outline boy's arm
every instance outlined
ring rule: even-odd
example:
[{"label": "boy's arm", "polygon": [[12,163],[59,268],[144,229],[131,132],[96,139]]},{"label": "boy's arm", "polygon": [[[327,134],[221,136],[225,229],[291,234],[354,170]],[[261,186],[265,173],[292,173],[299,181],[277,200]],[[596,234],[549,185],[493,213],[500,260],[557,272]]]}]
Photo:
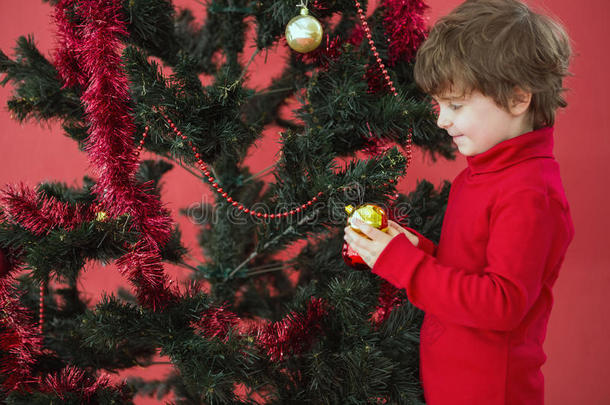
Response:
[{"label": "boy's arm", "polygon": [[552,273],[557,271],[567,247],[573,236],[573,229],[564,207],[560,207],[558,202],[550,202],[545,194],[535,191],[529,192],[525,191],[512,198],[507,198],[494,212],[491,219],[490,234],[487,250],[487,265],[481,272],[469,273],[460,268],[442,265],[435,258],[412,245],[404,234],[394,237],[376,261],[372,271],[389,281],[396,287],[405,289],[410,300],[414,305],[447,321],[472,327],[499,330],[512,330],[518,325],[537,297],[542,284],[550,274],[544,274],[549,262],[553,263]]}]

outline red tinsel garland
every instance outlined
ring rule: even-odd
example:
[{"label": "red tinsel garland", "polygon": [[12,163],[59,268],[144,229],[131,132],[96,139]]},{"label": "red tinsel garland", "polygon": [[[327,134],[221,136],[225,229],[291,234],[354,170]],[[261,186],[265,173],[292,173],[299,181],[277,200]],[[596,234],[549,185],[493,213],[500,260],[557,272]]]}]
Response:
[{"label": "red tinsel garland", "polygon": [[227,340],[229,331],[238,325],[239,319],[236,314],[228,310],[224,304],[222,307],[210,308],[204,312],[199,320],[191,322],[191,326],[205,337],[210,338],[218,337]]},{"label": "red tinsel garland", "polygon": [[376,327],[381,326],[388,318],[392,310],[396,308],[400,303],[401,299],[398,295],[399,290],[389,283],[385,281],[382,281],[378,301],[378,305],[371,318],[371,320]]},{"label": "red tinsel garland", "polygon": [[32,374],[31,368],[34,364],[36,359],[42,352],[42,337],[37,333],[38,329],[34,325],[28,312],[20,303],[18,294],[13,285],[14,279],[10,273],[0,279],[0,373],[3,377],[2,386],[6,391],[21,389],[27,389],[29,384],[38,381]]},{"label": "red tinsel garland", "polygon": [[426,23],[423,14],[428,7],[423,0],[384,0],[383,5],[385,10],[383,22],[389,45],[388,52],[388,65],[393,66],[400,61],[409,61],[414,57],[417,50],[420,45],[426,37]]},{"label": "red tinsel garland", "polygon": [[76,393],[83,402],[88,402],[93,395],[100,389],[109,388],[111,384],[109,375],[103,372],[100,376],[94,379],[87,376],[84,371],[73,366],[67,366],[59,372],[54,374],[47,375],[43,382],[42,386],[45,392],[55,393],[61,400],[66,400],[66,394],[72,393]]},{"label": "red tinsel garland", "polygon": [[93,220],[95,215],[89,205],[63,203],[52,198],[38,195],[36,191],[23,184],[14,186],[8,185],[4,190],[0,190],[0,196],[1,220],[17,223],[37,235],[47,234],[55,228],[73,229],[84,222]]},{"label": "red tinsel garland", "polygon": [[[73,0],[64,0],[58,3],[56,14],[60,39],[56,57],[56,64],[67,85],[85,82],[78,72],[84,72],[87,84],[83,88],[82,100],[90,126],[86,149],[98,175],[98,181],[93,190],[98,196],[99,205],[112,217],[129,214],[143,238],[143,242],[132,247],[132,251],[117,261],[121,273],[127,275],[136,288],[140,303],[154,309],[165,306],[176,297],[176,293],[168,288],[168,279],[162,268],[159,250],[170,238],[172,221],[167,210],[163,207],[157,197],[147,192],[152,184],[138,184],[134,177],[138,166],[137,151],[134,147],[134,136],[135,126],[130,115],[129,98],[129,86],[120,56],[121,38],[128,35],[125,19],[122,13],[123,2],[119,0],[84,0],[77,3]],[[74,26],[76,18],[80,23],[79,27]],[[65,49],[71,45],[74,49]]]},{"label": "red tinsel garland", "polygon": [[177,299],[177,289],[172,287],[172,283],[163,271],[162,260],[158,250],[152,249],[145,245],[146,241],[139,241],[136,245],[132,247],[130,252],[116,260],[116,264],[121,274],[125,275],[136,288],[136,296],[139,302],[143,305],[147,305],[154,310],[164,307]]},{"label": "red tinsel garland", "polygon": [[297,56],[302,62],[315,65],[323,69],[328,69],[330,61],[337,60],[341,53],[342,40],[338,37],[329,38],[331,36],[327,34],[323,43],[323,45],[310,52],[297,54]]},{"label": "red tinsel garland", "polygon": [[316,337],[320,334],[322,330],[320,322],[326,311],[326,306],[324,301],[319,298],[312,298],[308,305],[306,314],[301,314],[294,311],[285,316],[282,320],[261,326],[259,326],[255,332],[257,337],[257,342],[266,352],[272,361],[282,361],[286,356],[291,355],[298,354],[310,347]]},{"label": "red tinsel garland", "polygon": [[57,5],[55,15],[54,13],[55,22],[58,28],[58,46],[55,56],[55,64],[61,77],[64,82],[64,87],[73,87],[78,85],[82,89],[86,88],[87,78],[84,72],[79,65],[77,53],[80,47],[80,41],[75,32],[74,28],[77,24],[74,19],[78,17],[75,12],[75,5],[77,0],[60,0]]}]

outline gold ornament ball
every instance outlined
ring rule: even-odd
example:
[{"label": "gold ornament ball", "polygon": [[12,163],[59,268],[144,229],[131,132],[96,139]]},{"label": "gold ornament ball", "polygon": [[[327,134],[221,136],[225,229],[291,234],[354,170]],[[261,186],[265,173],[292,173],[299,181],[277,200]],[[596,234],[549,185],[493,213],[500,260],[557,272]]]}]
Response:
[{"label": "gold ornament ball", "polygon": [[96,220],[100,222],[105,222],[108,218],[108,217],[107,213],[103,211],[100,211],[96,213]]},{"label": "gold ornament ball", "polygon": [[356,207],[349,205],[345,206],[345,210],[348,215],[347,223],[353,230],[362,235],[365,236],[353,222],[354,219],[357,219],[364,223],[381,230],[384,232],[388,232],[388,220],[386,212],[380,207],[374,204],[367,203]]},{"label": "gold ornament ball", "polygon": [[303,7],[301,10],[300,15],[293,18],[289,21],[286,27],[285,34],[288,45],[294,50],[300,53],[306,53],[315,50],[320,44],[322,40],[323,32],[322,26],[318,20],[309,14],[307,8]]}]

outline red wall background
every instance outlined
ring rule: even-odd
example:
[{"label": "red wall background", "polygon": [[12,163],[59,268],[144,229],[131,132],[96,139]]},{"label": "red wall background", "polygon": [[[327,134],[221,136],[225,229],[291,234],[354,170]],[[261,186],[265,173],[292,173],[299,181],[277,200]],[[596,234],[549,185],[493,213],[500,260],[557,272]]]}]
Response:
[{"label": "red wall background", "polygon": [[[609,124],[610,104],[608,93],[610,89],[606,68],[610,62],[608,47],[610,13],[607,2],[602,0],[575,1],[571,0],[529,0],[529,4],[554,16],[563,22],[572,38],[575,55],[571,68],[574,76],[567,79],[569,107],[557,115],[555,155],[561,166],[564,184],[571,206],[576,233],[555,288],[555,304],[549,324],[544,348],[549,358],[543,368],[546,379],[546,403],[554,405],[571,404],[610,404],[610,386],[608,382],[607,365],[610,361],[610,332],[607,293],[610,283],[610,250],[605,233],[610,224],[604,210],[610,206],[610,193],[607,188],[609,172],[605,164],[610,151]],[[57,180],[80,186],[84,173],[92,174],[85,155],[79,152],[75,143],[63,135],[58,123],[40,125],[33,122],[21,125],[10,119],[6,105],[12,89],[0,87],[0,186],[22,180],[32,185],[44,180]],[[0,1],[0,49],[11,56],[18,35],[33,34],[40,50],[48,57],[54,46],[54,28],[50,17],[51,7],[40,0]],[[202,258],[195,239],[197,227],[178,215],[178,209],[210,197],[208,190],[184,170],[177,166],[165,176],[163,200],[181,226],[185,240],[196,260]],[[438,185],[443,179],[452,180],[465,164],[465,160],[432,162],[416,151],[413,169],[398,187],[404,192],[411,190],[418,179],[425,178]],[[82,284],[93,303],[102,291],[114,291],[123,281],[112,265],[104,267],[90,263]],[[277,149],[277,132],[272,129],[263,141],[253,149],[248,160],[254,173],[273,163]],[[285,49],[278,49],[275,55],[259,55],[250,68],[252,84],[263,85],[279,72],[280,63],[271,63],[285,53]],[[461,2],[457,0],[428,0],[430,22],[434,21]],[[165,372],[166,367],[160,366],[131,370],[136,374],[154,378]],[[197,0],[177,0],[175,4],[193,9],[201,17],[203,7]],[[177,267],[171,267],[167,270],[173,278],[180,279],[184,271]],[[142,397],[137,403],[157,403]],[[249,58],[252,48],[243,57]]]}]

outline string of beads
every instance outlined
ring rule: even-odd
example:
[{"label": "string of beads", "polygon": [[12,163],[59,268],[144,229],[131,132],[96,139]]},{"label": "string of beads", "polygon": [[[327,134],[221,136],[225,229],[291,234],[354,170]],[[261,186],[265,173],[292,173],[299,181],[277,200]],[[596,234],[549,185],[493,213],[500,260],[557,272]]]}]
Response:
[{"label": "string of beads", "polygon": [[41,334],[43,333],[44,317],[44,297],[46,285],[46,282],[41,282],[40,288],[39,309],[39,333]]},{"label": "string of beads", "polygon": [[[373,40],[371,30],[366,19],[366,17],[359,1],[355,0],[355,5],[371,50],[382,74],[385,80],[386,85],[394,96],[398,98],[398,93],[386,67],[382,60]],[[406,165],[407,169],[410,165],[412,160],[412,133],[409,131],[407,142],[405,149],[407,162]]]},{"label": "string of beads", "polygon": [[[227,202],[241,211],[254,217],[266,219],[276,219],[285,218],[289,216],[293,216],[304,211],[318,201],[325,192],[321,191],[315,196],[308,201],[297,208],[274,214],[263,213],[246,207],[241,203],[235,200],[221,187],[208,169],[208,167],[202,159],[196,148],[188,138],[188,137],[181,132],[167,115],[162,112],[161,113],[176,136],[187,142],[197,160],[197,165],[204,175],[206,180],[209,182],[216,192],[222,196]],[[137,148],[137,155],[141,152],[150,128],[146,126],[141,139]],[[397,181],[393,179],[389,179],[385,185],[392,184]]]},{"label": "string of beads", "polygon": [[[293,216],[305,210],[319,200],[324,193],[323,191],[318,192],[316,196],[296,208],[273,214],[265,213],[248,208],[241,203],[235,200],[221,187],[208,169],[208,167],[202,159],[196,148],[192,143],[175,125],[172,120],[163,113],[161,113],[176,136],[187,142],[197,160],[197,166],[202,172],[206,179],[217,193],[227,201],[227,202],[241,211],[254,217],[266,219],[274,219],[285,218],[289,216]],[[139,150],[144,143],[140,140]],[[149,128],[146,126],[145,134]]]}]

